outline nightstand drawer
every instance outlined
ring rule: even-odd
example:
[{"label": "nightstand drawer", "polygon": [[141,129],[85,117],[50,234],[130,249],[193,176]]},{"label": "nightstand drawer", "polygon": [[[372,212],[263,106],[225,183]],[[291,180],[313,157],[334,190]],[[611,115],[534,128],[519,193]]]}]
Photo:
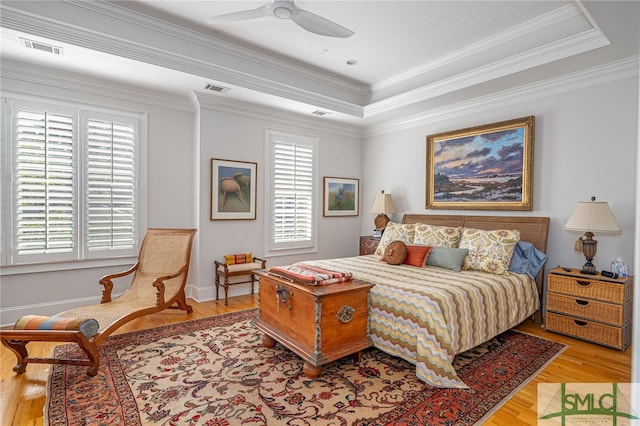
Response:
[{"label": "nightstand drawer", "polygon": [[627,323],[631,320],[631,302],[627,302],[627,306],[602,302],[590,299],[584,299],[553,293],[548,293],[546,308],[549,311],[553,311],[579,317],[590,320],[621,326]]},{"label": "nightstand drawer", "polygon": [[597,299],[603,301],[622,304],[631,299],[631,287],[624,284],[587,279],[561,275],[551,274],[548,281],[548,291],[570,295],[580,298]]},{"label": "nightstand drawer", "polygon": [[625,349],[631,341],[631,323],[627,323],[624,327],[620,327],[612,326],[590,321],[578,319],[550,312],[547,312],[545,324],[546,330],[560,333],[619,349]]}]

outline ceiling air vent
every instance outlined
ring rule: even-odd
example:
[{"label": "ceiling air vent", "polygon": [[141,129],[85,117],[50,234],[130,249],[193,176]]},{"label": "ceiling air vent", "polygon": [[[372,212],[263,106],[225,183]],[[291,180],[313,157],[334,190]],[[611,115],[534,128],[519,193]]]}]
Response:
[{"label": "ceiling air vent", "polygon": [[227,87],[218,86],[210,83],[208,83],[205,85],[205,89],[208,90],[220,93],[225,93],[229,91],[230,89]]},{"label": "ceiling air vent", "polygon": [[63,48],[59,46],[56,46],[37,41],[23,38],[19,38],[21,45],[28,48],[37,50],[58,55],[63,55]]}]

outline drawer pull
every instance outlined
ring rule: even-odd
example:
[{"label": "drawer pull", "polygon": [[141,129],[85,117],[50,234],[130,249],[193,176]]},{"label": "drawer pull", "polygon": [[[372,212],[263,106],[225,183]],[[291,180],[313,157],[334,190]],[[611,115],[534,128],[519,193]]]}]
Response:
[{"label": "drawer pull", "polygon": [[576,303],[582,306],[587,306],[589,305],[589,301],[582,300],[576,299]]},{"label": "drawer pull", "polygon": [[575,324],[581,327],[585,327],[589,324],[587,322],[576,320],[575,319],[573,320]]},{"label": "drawer pull", "polygon": [[589,281],[585,281],[578,280],[574,281],[580,286],[584,287],[588,287],[591,286],[592,283]]}]

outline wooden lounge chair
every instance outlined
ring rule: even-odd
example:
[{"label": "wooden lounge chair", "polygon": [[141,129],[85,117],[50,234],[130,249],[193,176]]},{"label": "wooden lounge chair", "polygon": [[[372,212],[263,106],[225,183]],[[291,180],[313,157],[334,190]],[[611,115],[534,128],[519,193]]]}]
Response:
[{"label": "wooden lounge chair", "polygon": [[[126,271],[105,276],[99,281],[104,287],[100,304],[72,309],[58,314],[42,322],[49,323],[63,318],[94,319],[98,322],[97,334],[87,336],[83,331],[63,329],[24,329],[2,330],[0,334],[1,342],[15,353],[18,362],[13,369],[18,374],[25,373],[27,363],[40,363],[82,365],[88,365],[87,374],[92,377],[97,374],[99,363],[98,346],[119,327],[136,318],[163,310],[174,305],[190,314],[193,308],[187,304],[184,291],[189,268],[191,250],[195,229],[149,229],[146,234],[142,243],[137,263]],[[62,359],[29,357],[26,344],[33,341],[60,342],[76,342],[89,359]],[[124,277],[133,274],[129,288],[120,296],[112,300],[113,279]]]}]

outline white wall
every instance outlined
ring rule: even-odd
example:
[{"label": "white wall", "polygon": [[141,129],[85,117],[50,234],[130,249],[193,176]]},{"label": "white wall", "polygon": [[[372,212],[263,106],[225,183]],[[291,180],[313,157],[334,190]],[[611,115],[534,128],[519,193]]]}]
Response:
[{"label": "white wall", "polygon": [[[368,212],[374,195],[382,189],[392,193],[398,213],[391,218],[399,221],[403,212],[424,213],[426,135],[528,115],[536,115],[533,212],[478,212],[484,214],[538,215],[551,217],[547,268],[558,265],[581,266],[584,262],[582,255],[573,252],[573,244],[578,235],[561,229],[577,202],[593,195],[609,202],[624,231],[618,236],[596,235],[600,247],[595,261],[599,269],[608,268],[611,259],[619,255],[630,264],[634,256],[636,143],[637,139],[638,82],[636,77],[491,109],[482,108],[473,113],[400,131],[361,138],[356,130],[321,121],[262,109],[238,108],[220,101],[198,96],[196,107],[186,108],[184,103],[153,101],[134,101],[108,87],[83,92],[2,77],[3,91],[38,94],[55,98],[148,113],[148,226],[198,227],[187,294],[199,300],[213,299],[213,261],[228,253],[248,251],[263,256],[266,223],[264,174],[265,148],[265,128],[318,136],[320,141],[320,169],[318,176],[319,251],[315,254],[268,258],[269,266],[282,265],[308,259],[357,255],[358,236],[371,234],[374,215]],[[1,276],[1,325],[8,325],[24,313],[53,314],[69,307],[97,301],[100,295],[97,279],[104,274],[123,268],[112,267],[61,272]],[[210,185],[210,158],[258,162],[257,220],[209,221]],[[360,217],[322,218],[322,180],[324,176],[360,178]],[[231,295],[248,292],[248,285],[231,288]]]},{"label": "white wall", "polygon": [[[77,91],[61,85],[56,87],[56,73],[47,73],[47,78],[52,85],[2,76],[2,96],[14,94],[30,95],[108,108],[147,113],[148,127],[147,164],[147,227],[179,227],[192,228],[198,226],[195,221],[196,197],[194,188],[195,174],[193,159],[195,149],[193,125],[193,106],[185,99],[164,99],[152,93],[147,99],[144,92],[137,92],[135,88],[111,87],[106,82],[92,81],[91,86],[81,85],[85,90]],[[24,314],[34,314],[51,315],[73,307],[99,302],[103,287],[97,281],[105,274],[125,270],[131,264],[115,266],[41,273],[7,275],[4,268],[0,283],[1,306],[0,325],[10,324]],[[124,281],[116,283],[115,293],[124,290],[128,283]],[[191,270],[189,282],[198,282],[197,271]],[[137,96],[141,101],[129,100]],[[196,249],[193,257],[198,258]]]},{"label": "white wall", "polygon": [[[551,268],[558,265],[579,267],[585,263],[584,257],[573,250],[574,242],[581,234],[563,230],[563,226],[579,201],[588,201],[593,194],[599,201],[607,201],[624,231],[619,235],[596,235],[595,239],[599,241],[597,255],[594,261],[598,269],[610,269],[610,261],[619,255],[631,267],[634,255],[636,163],[638,106],[638,81],[635,77],[537,99],[528,99],[495,109],[483,107],[474,113],[401,131],[373,136],[365,140],[363,153],[364,171],[364,200],[373,200],[374,194],[382,189],[392,194],[397,213],[391,219],[400,222],[403,213],[452,213],[549,216],[551,220],[548,245],[549,260],[546,267]],[[534,154],[533,212],[426,211],[425,206],[425,180],[426,136],[432,134],[521,117],[536,115]],[[362,235],[371,233],[372,214],[364,214],[361,226]]]},{"label": "white wall", "polygon": [[[327,176],[360,179],[362,166],[361,162],[362,142],[358,132],[350,128],[330,126],[325,120],[309,119],[291,114],[276,114],[272,111],[258,108],[237,110],[232,110],[225,101],[199,94],[200,105],[199,122],[200,154],[199,229],[201,262],[199,266],[200,281],[197,289],[193,289],[192,295],[199,300],[207,300],[215,297],[213,260],[223,260],[223,255],[250,252],[259,257],[266,257],[264,240],[270,219],[266,210],[265,195],[270,189],[266,187],[264,167],[266,156],[265,129],[271,129],[319,138],[319,159],[318,163],[316,209],[318,216],[318,252],[297,255],[267,257],[267,267],[285,265],[304,260],[334,257],[356,256],[359,252],[360,217],[322,217],[323,177]],[[210,220],[211,158],[257,163],[257,191],[256,220]],[[248,294],[250,285],[230,286],[229,295]],[[361,197],[361,209],[365,206]]]},{"label": "white wall", "polygon": [[[287,113],[276,114],[260,108],[230,112],[219,112],[220,104],[205,95],[199,98],[207,101],[202,108],[191,100],[165,98],[151,95],[147,103],[129,100],[130,88],[111,86],[106,82],[92,81],[90,90],[78,91],[5,77],[1,80],[4,95],[25,94],[97,106],[147,113],[148,128],[147,201],[147,227],[193,227],[198,229],[194,244],[186,295],[202,301],[214,299],[213,259],[221,260],[225,254],[250,251],[259,256],[264,254],[263,239],[266,225],[264,168],[265,158],[265,131],[267,127],[284,131],[318,136],[320,140],[317,207],[319,229],[318,252],[311,254],[268,258],[268,265],[283,265],[307,259],[358,255],[360,228],[360,217],[322,217],[322,177],[330,176],[360,179],[362,145],[359,130],[352,127],[330,125],[323,120],[306,118]],[[102,290],[97,280],[103,275],[127,269],[128,265],[37,273],[9,274],[4,269],[0,286],[0,324],[9,325],[22,315],[36,313],[48,316],[73,307],[99,302]],[[210,158],[258,162],[257,220],[210,221]],[[249,285],[231,287],[230,296],[249,293]],[[123,280],[116,283],[115,294],[125,289],[129,282]],[[55,81],[55,75],[47,74],[49,81]]]}]

